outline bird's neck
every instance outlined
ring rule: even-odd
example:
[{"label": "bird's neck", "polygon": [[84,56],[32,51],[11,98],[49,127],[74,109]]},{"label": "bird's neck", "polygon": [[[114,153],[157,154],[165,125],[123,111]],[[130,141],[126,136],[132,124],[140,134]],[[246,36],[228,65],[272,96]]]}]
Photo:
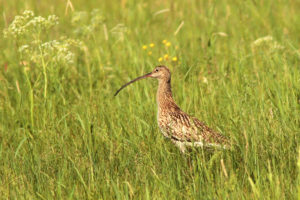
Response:
[{"label": "bird's neck", "polygon": [[161,79],[163,80],[159,80],[159,83],[157,93],[157,102],[159,110],[163,109],[167,109],[171,110],[179,108],[176,104],[174,100],[173,99],[171,88],[171,79]]}]

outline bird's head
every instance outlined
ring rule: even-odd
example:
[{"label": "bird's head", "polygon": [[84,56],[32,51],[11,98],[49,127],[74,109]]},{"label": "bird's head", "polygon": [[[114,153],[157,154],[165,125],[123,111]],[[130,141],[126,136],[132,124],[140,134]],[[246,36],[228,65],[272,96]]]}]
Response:
[{"label": "bird's head", "polygon": [[156,78],[160,80],[160,79],[163,80],[169,80],[171,75],[170,70],[165,66],[157,66],[151,73],[149,77]]},{"label": "bird's head", "polygon": [[137,78],[127,83],[120,88],[115,94],[115,96],[124,88],[132,83],[136,82],[137,81],[142,79],[147,78],[149,77],[158,79],[160,81],[169,81],[171,77],[171,74],[169,69],[165,66],[157,66],[153,71]]}]

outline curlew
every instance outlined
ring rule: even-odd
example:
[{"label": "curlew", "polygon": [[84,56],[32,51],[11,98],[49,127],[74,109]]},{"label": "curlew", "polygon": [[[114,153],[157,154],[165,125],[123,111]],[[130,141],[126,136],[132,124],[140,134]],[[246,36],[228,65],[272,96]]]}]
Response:
[{"label": "curlew", "polygon": [[210,147],[225,148],[229,147],[229,142],[226,137],[208,127],[207,125],[196,118],[187,114],[179,108],[173,99],[171,88],[171,74],[169,69],[165,66],[157,66],[153,71],[137,78],[127,83],[120,88],[115,94],[115,96],[124,88],[130,84],[136,81],[149,77],[158,79],[159,83],[156,96],[158,108],[157,113],[157,122],[160,129],[164,136],[172,141],[183,153],[186,151],[186,147]]}]

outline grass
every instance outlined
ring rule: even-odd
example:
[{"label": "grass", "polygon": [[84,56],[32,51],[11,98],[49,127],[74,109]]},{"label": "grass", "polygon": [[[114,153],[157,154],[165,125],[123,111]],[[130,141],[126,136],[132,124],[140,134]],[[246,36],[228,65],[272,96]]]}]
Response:
[{"label": "grass", "polygon": [[[300,199],[300,150],[299,146],[300,124],[300,36],[299,1],[124,1],[119,2],[107,1],[28,1],[3,1],[1,5],[0,30],[7,28],[16,15],[22,14],[24,10],[33,10],[38,17],[53,14],[59,17],[59,24],[38,34],[42,41],[58,40],[63,36],[83,41],[81,48],[70,48],[75,55],[73,63],[57,62],[52,59],[58,52],[47,58],[41,51],[32,50],[40,56],[36,61],[30,61],[30,56],[18,53],[19,44],[32,44],[34,33],[18,39],[10,38],[0,40],[0,198],[5,199],[295,199]],[[160,61],[171,69],[174,98],[183,110],[197,117],[230,138],[235,145],[233,151],[215,151],[195,150],[184,156],[170,141],[164,139],[156,124],[156,104],[155,97],[157,84],[155,80],[144,80],[134,84],[122,91],[117,97],[113,97],[114,92],[124,83],[153,69],[166,53],[170,60]],[[103,20],[92,30],[85,27],[91,24],[91,11],[98,7]],[[80,16],[81,22],[71,23],[75,16]],[[171,43],[170,48],[161,43],[164,39]],[[176,56],[179,61],[169,61]],[[154,48],[149,47],[150,42],[155,44]],[[87,12],[76,15],[79,10]],[[142,45],[148,45],[144,51]]]}]

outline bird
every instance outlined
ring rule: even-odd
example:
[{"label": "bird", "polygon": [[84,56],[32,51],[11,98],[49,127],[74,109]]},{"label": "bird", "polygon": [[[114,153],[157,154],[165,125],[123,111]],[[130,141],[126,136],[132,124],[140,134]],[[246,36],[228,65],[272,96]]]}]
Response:
[{"label": "bird", "polygon": [[226,149],[230,147],[229,139],[220,133],[215,131],[206,125],[206,124],[195,117],[189,115],[180,109],[180,108],[175,102],[173,98],[171,87],[171,73],[169,69],[164,65],[156,66],[153,71],[137,78],[123,85],[114,95],[115,97],[123,89],[127,86],[139,80],[147,78],[154,78],[158,80],[158,87],[156,96],[157,106],[157,120],[158,126],[160,130],[164,136],[172,141],[179,149],[182,153],[186,152],[187,147],[194,147],[211,148]]}]

